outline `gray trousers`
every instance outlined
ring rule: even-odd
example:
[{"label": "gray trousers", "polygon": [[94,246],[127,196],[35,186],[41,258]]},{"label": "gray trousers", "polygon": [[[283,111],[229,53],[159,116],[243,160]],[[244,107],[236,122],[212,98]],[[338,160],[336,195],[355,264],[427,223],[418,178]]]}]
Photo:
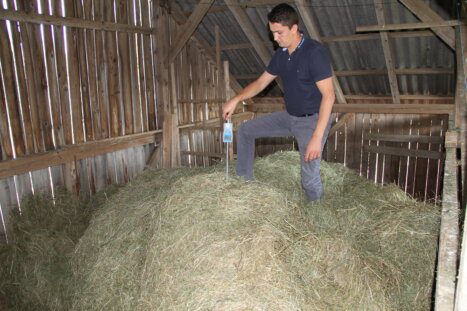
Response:
[{"label": "gray trousers", "polygon": [[[253,168],[255,144],[255,139],[262,137],[281,137],[294,136],[297,141],[301,159],[301,178],[302,186],[309,200],[314,201],[320,199],[323,193],[323,188],[320,176],[320,158],[307,162],[304,161],[304,155],[308,144],[316,127],[318,118],[318,114],[306,117],[297,117],[290,115],[285,111],[281,111],[262,116],[241,124],[237,133],[237,152],[236,173],[247,181],[253,179]],[[322,150],[326,141],[329,131],[331,122],[328,122],[322,142],[321,149]]]}]

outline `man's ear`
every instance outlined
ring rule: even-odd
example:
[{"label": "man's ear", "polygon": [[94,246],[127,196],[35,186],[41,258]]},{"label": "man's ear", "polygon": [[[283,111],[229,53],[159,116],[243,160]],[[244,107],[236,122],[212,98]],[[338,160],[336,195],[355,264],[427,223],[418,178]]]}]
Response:
[{"label": "man's ear", "polygon": [[293,33],[298,32],[298,26],[299,25],[295,24],[294,25],[293,24],[291,28],[290,28]]}]

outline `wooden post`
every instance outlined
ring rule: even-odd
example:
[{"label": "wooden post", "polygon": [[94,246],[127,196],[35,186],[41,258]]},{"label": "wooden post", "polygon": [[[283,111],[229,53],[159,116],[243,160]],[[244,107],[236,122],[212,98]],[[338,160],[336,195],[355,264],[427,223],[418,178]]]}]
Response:
[{"label": "wooden post", "polygon": [[168,31],[168,14],[165,8],[161,7],[160,3],[158,0],[154,5],[154,9],[156,17],[155,27],[158,31],[156,47],[156,57],[155,55],[157,71],[156,81],[157,93],[161,95],[158,98],[158,104],[159,108],[158,111],[163,112],[163,126],[162,153],[163,161],[162,166],[165,168],[171,168],[171,162],[172,124],[172,117],[170,113],[169,90],[169,75],[167,66],[163,59],[168,59],[168,48],[169,44]]},{"label": "wooden post", "polygon": [[176,89],[177,81],[175,75],[175,67],[173,61],[170,65],[171,83],[171,108],[170,106],[171,124],[172,139],[171,148],[171,159],[172,167],[176,167],[180,166],[181,161],[180,152],[180,132],[178,128],[178,116],[177,87]]},{"label": "wooden post", "polygon": [[[218,94],[217,98],[224,98],[228,100],[227,96],[222,96],[227,93],[224,90],[225,86],[225,82],[222,86],[220,83],[222,74],[221,61],[221,55],[220,34],[219,27],[217,24],[215,27],[215,36],[216,58],[217,78],[217,82],[219,85],[219,87],[216,93]],[[218,103],[219,107],[219,125],[221,130],[219,131],[222,131],[224,121],[222,117],[222,110],[223,104],[224,103],[220,102]],[[222,145],[222,141],[221,139],[221,143]]]},{"label": "wooden post", "polygon": [[[466,152],[467,136],[467,92],[463,91],[462,98],[463,99],[455,102],[461,107],[456,107],[456,112],[458,111],[460,120],[461,156],[462,172],[463,176],[462,185],[463,194],[462,197],[461,208],[466,208],[467,194],[466,181],[467,183],[467,156]],[[455,303],[455,311],[467,311],[467,231],[465,225],[464,226],[463,235],[461,248],[459,269]],[[460,26],[460,34],[456,40],[456,49],[458,60],[462,60],[462,64],[458,64],[458,70],[462,70],[464,79],[467,74],[467,26]],[[464,5],[464,10],[467,9],[467,5]],[[462,51],[457,51],[458,48]]]},{"label": "wooden post", "polygon": [[[380,35],[386,66],[392,97],[395,104],[400,104],[400,97],[398,84],[395,69],[391,48],[389,41],[389,37],[388,32],[384,31],[380,31]],[[383,5],[379,0],[374,0],[374,2],[378,24],[386,24],[385,19]]]},{"label": "wooden post", "polygon": [[435,311],[452,311],[454,307],[455,288],[457,267],[457,261],[459,234],[459,210],[457,196],[457,187],[456,183],[457,179],[456,151],[457,145],[457,132],[447,131],[445,138],[446,156],[445,163],[442,202],[441,221],[439,243],[435,300]]},{"label": "wooden post", "polygon": [[[229,99],[230,97],[230,81],[229,68],[229,64],[228,60],[223,62],[224,66],[224,75],[225,93],[226,99]],[[231,143],[229,147],[228,153],[229,159],[233,159],[233,143]],[[221,119],[222,121],[222,117],[221,115]]]}]

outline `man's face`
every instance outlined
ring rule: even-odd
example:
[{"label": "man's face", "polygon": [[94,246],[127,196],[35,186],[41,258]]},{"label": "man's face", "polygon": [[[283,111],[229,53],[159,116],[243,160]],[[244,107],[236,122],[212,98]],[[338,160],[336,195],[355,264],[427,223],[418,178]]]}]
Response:
[{"label": "man's face", "polygon": [[269,26],[272,33],[275,41],[277,42],[279,46],[283,48],[287,48],[292,44],[298,30],[298,26],[294,25],[290,28],[279,23],[273,23],[269,22]]}]

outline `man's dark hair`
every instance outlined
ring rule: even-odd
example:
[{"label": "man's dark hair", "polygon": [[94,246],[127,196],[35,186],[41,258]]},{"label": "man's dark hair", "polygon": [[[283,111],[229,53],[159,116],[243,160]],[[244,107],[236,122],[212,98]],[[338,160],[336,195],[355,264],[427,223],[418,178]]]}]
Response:
[{"label": "man's dark hair", "polygon": [[268,15],[268,21],[272,23],[279,23],[284,26],[288,26],[290,29],[295,23],[298,27],[299,20],[298,19],[298,15],[294,8],[288,4],[286,3],[281,3],[274,7]]}]

